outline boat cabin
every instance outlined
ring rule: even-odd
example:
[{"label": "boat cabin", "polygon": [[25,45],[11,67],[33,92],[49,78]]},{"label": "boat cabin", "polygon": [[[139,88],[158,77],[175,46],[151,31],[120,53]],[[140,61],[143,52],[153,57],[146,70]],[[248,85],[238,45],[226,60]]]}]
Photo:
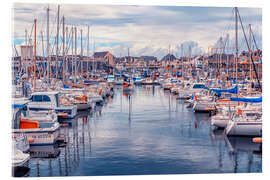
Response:
[{"label": "boat cabin", "polygon": [[59,92],[36,92],[31,95],[29,99],[28,106],[29,107],[32,109],[31,107],[34,105],[36,108],[40,108],[40,110],[45,109],[43,108],[48,109],[48,105],[49,107],[50,105],[51,109],[56,109],[54,108],[59,107]]}]

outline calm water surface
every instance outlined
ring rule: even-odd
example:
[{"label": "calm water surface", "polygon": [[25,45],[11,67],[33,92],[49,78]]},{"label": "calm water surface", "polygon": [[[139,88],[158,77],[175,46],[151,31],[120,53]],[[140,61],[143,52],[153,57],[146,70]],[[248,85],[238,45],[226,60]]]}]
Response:
[{"label": "calm water surface", "polygon": [[61,134],[64,134],[67,145],[58,147],[49,146],[31,148],[31,159],[29,163],[30,170],[26,176],[83,176],[106,175],[173,174],[202,173],[233,173],[262,172],[262,156],[260,152],[260,145],[252,143],[251,138],[228,138],[223,135],[223,131],[213,130],[211,128],[208,114],[200,114],[192,112],[184,103],[168,93],[163,91],[159,86],[142,86],[137,88],[130,96],[122,92],[121,88],[115,88],[115,94],[113,98],[108,99],[106,104],[102,108],[97,108],[95,112],[82,112],[69,124],[61,128]]}]

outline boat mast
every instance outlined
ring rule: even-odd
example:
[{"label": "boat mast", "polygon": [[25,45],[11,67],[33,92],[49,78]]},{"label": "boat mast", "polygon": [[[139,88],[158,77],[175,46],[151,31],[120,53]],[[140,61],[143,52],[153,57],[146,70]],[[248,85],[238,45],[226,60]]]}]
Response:
[{"label": "boat mast", "polygon": [[87,38],[87,76],[89,79],[89,71],[88,73],[89,69],[89,26],[88,24]]},{"label": "boat mast", "polygon": [[41,33],[42,47],[42,52],[43,58],[45,56],[44,47],[43,35],[43,31],[41,30],[40,34]]},{"label": "boat mast", "polygon": [[81,57],[80,62],[81,70],[81,74],[83,71],[83,49],[82,36],[82,29],[80,30],[81,34]]},{"label": "boat mast", "polygon": [[[245,40],[247,45],[248,51],[251,51],[251,49],[245,33],[241,18],[241,15],[240,17],[239,13],[238,9],[237,12],[239,16],[239,21],[240,19],[241,26],[244,36]],[[259,85],[259,89],[262,90],[260,83],[260,81],[258,75],[253,59],[252,55],[251,57],[252,64],[253,66],[253,70],[254,70],[258,85]],[[253,33],[252,32],[254,42],[256,46],[256,41],[255,41]],[[258,48],[257,49],[258,51]]]},{"label": "boat mast", "polygon": [[236,75],[236,84],[237,86],[238,78],[238,18],[237,13],[238,9],[239,8],[235,7],[235,59]]},{"label": "boat mast", "polygon": [[73,36],[74,32],[73,31],[73,27],[71,27],[71,75],[74,76],[74,65],[73,50],[73,43],[74,37]]},{"label": "boat mast", "polygon": [[[94,73],[95,75],[96,71],[95,61],[95,57],[93,53],[94,58],[93,56],[94,60],[93,63]],[[93,48],[94,50],[94,54],[95,52],[95,40],[93,46],[94,46]]]},{"label": "boat mast", "polygon": [[75,72],[76,77],[77,75],[77,29],[75,26],[75,70],[74,68]]},{"label": "boat mast", "polygon": [[49,54],[49,48],[50,44],[49,39],[49,6],[47,9],[47,75],[49,80],[50,76],[50,69]]},{"label": "boat mast", "polygon": [[183,44],[181,44],[181,57],[182,69],[181,67],[182,73],[182,79],[184,79],[184,74],[183,69],[184,71],[183,64]]},{"label": "boat mast", "polygon": [[189,77],[190,75],[192,79],[193,78],[192,74],[192,70],[191,59],[191,46],[189,46]]},{"label": "boat mast", "polygon": [[29,44],[28,43],[27,36],[27,29],[25,29],[25,45]]},{"label": "boat mast", "polygon": [[56,75],[56,80],[58,77],[58,64],[59,60],[58,57],[59,53],[58,55],[59,51],[58,47],[59,39],[59,17],[60,5],[58,5],[57,18],[57,31],[56,46],[56,73],[55,71]]},{"label": "boat mast", "polygon": [[[26,63],[22,63],[24,64],[24,67],[23,67],[27,75],[29,75],[28,69],[28,65],[27,67]],[[28,43],[28,41],[27,38],[28,40],[27,35],[27,29],[25,29],[25,45],[29,44]],[[23,61],[26,62],[26,58],[24,58]]]},{"label": "boat mast", "polygon": [[[250,46],[249,55],[250,71],[250,85],[252,85],[252,59],[251,61],[252,51],[251,47],[252,41],[251,26],[251,24],[249,24],[249,42]],[[251,92],[251,87],[250,90]]]},{"label": "boat mast", "polygon": [[33,69],[34,73],[34,77],[33,86],[35,92],[36,86],[36,25],[37,19],[34,19],[34,65]]},{"label": "boat mast", "polygon": [[[226,66],[227,67],[227,71],[226,72],[227,72],[227,77],[229,77],[229,57],[228,57],[228,54],[226,54],[226,59],[227,59],[227,66]],[[228,42],[228,45],[229,45],[229,34],[227,34],[227,37],[226,40]],[[226,48],[226,45],[224,46],[224,53],[225,53],[225,48]],[[228,52],[227,52],[228,53]]]},{"label": "boat mast", "polygon": [[65,59],[65,19],[63,15],[63,20],[62,24],[63,28],[62,26],[63,30],[62,28],[63,33],[62,31],[63,35],[62,33],[63,38],[63,42],[61,43],[63,43],[62,56],[63,56],[62,59],[62,78],[64,83],[65,79],[65,73],[64,75],[65,71],[64,72],[65,68],[65,62],[66,64]]},{"label": "boat mast", "polygon": [[71,58],[72,62],[72,74],[71,72],[72,76],[74,76],[74,59],[73,55],[74,53],[73,48],[74,44],[73,46],[74,41],[73,43],[74,39],[74,27],[72,27],[71,30],[72,37],[71,38],[71,46],[72,54]]},{"label": "boat mast", "polygon": [[[42,48],[43,58],[45,57],[44,48],[43,34],[43,31],[41,31],[42,44]],[[42,75],[44,78],[45,74],[44,75],[45,71],[44,72],[43,66],[41,66],[42,67],[42,71],[43,73]]]},{"label": "boat mast", "polygon": [[[66,61],[65,66],[65,74],[67,74],[68,73],[69,75],[69,67],[68,69],[69,65],[69,59],[68,55],[69,47],[69,41],[68,32],[68,28],[67,26],[65,31],[66,35],[66,39],[65,37],[66,41],[65,43],[67,44],[67,48],[65,49],[65,53],[67,57],[65,59],[65,63]],[[66,81],[66,76],[65,79]]]}]

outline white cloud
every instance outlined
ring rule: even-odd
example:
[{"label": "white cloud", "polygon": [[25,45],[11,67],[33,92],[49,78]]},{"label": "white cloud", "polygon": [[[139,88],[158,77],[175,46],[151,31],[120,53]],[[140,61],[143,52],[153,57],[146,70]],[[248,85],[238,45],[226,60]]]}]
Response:
[{"label": "white cloud", "polygon": [[[60,16],[65,15],[66,23],[70,30],[71,25],[78,27],[78,48],[80,45],[80,37],[79,30],[83,29],[84,43],[84,52],[86,52],[86,39],[87,25],[90,25],[91,46],[90,51],[93,52],[93,43],[95,40],[96,50],[109,50],[116,56],[123,55],[127,55],[127,48],[129,47],[132,56],[149,55],[154,55],[161,59],[168,51],[169,44],[174,52],[180,54],[179,44],[190,41],[194,41],[198,44],[194,53],[207,52],[208,47],[215,44],[221,35],[225,37],[228,32],[230,34],[230,38],[234,38],[233,23],[233,16],[231,8],[212,8],[209,10],[201,8],[181,7],[138,6],[81,5],[71,5],[65,4],[60,6]],[[14,30],[13,37],[23,43],[25,30],[26,28],[30,34],[34,18],[38,18],[38,35],[43,30],[45,41],[46,25],[46,10],[47,4],[14,4]],[[258,38],[261,39],[261,9],[249,8],[239,8],[244,24],[252,23],[253,29]],[[51,23],[50,27],[52,36],[56,36],[56,19],[57,5],[50,5],[50,19]],[[117,43],[118,45],[99,47],[105,43]]]}]

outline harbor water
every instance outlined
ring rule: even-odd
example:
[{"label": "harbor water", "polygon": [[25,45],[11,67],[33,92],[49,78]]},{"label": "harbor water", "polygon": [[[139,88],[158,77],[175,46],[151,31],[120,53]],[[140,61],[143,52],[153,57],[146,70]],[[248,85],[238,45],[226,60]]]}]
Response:
[{"label": "harbor water", "polygon": [[28,165],[30,169],[25,176],[37,177],[38,176],[88,176],[111,175],[139,175],[162,174],[187,174],[210,173],[239,173],[262,172],[262,161],[261,144],[256,144],[252,142],[252,138],[244,137],[226,137],[221,130],[215,130],[211,127],[209,114],[205,113],[194,113],[192,108],[187,108],[183,100],[178,100],[171,94],[158,86],[137,86],[133,92],[129,93],[124,93],[121,87],[114,87],[115,92],[113,98],[108,98],[103,107],[97,107],[93,112],[79,112],[76,118],[63,124],[60,131],[65,142],[56,146],[34,146],[30,148],[30,152],[31,158]]}]

